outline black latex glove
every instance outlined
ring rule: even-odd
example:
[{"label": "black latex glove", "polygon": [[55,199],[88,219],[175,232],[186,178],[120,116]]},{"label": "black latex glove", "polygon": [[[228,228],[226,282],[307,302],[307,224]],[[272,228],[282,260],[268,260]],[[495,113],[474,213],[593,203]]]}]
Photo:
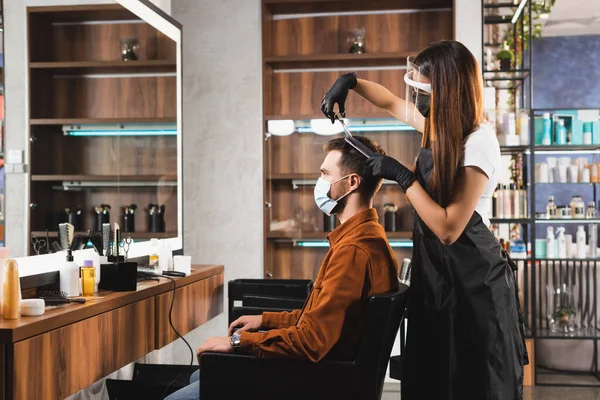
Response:
[{"label": "black latex glove", "polygon": [[399,184],[403,191],[406,192],[408,188],[416,179],[416,177],[414,173],[395,159],[391,157],[382,155],[377,155],[366,160],[366,165],[371,168],[373,176],[395,181]]},{"label": "black latex glove", "polygon": [[346,73],[348,74],[341,75],[326,93],[321,103],[321,109],[325,116],[330,119],[333,124],[335,120],[334,106],[337,102],[340,115],[345,118],[345,103],[349,90],[354,88],[357,83],[356,73]]}]

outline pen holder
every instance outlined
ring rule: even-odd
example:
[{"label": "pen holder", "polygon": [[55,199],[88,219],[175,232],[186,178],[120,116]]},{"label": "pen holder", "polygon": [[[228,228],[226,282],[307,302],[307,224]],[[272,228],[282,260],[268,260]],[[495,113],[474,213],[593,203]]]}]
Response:
[{"label": "pen holder", "polygon": [[99,289],[122,292],[120,291],[135,291],[137,288],[137,262],[114,262],[116,263],[102,264],[101,267],[101,276],[102,278],[99,284]]}]

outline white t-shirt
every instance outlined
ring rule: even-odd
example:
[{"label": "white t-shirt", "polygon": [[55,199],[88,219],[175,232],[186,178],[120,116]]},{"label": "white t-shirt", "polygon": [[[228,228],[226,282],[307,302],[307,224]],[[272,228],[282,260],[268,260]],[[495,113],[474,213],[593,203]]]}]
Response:
[{"label": "white t-shirt", "polygon": [[463,166],[474,166],[479,168],[486,174],[489,179],[483,193],[476,206],[475,211],[479,213],[486,225],[490,225],[489,217],[490,211],[491,198],[498,184],[501,165],[501,156],[499,143],[495,133],[490,124],[486,123],[482,123],[478,129],[467,137],[464,142],[464,159]]}]

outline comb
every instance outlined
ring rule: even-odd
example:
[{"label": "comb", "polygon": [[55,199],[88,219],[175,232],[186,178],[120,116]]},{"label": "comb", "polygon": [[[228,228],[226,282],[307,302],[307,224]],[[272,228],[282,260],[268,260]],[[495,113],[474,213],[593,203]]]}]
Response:
[{"label": "comb", "polygon": [[43,291],[39,293],[39,298],[44,299],[46,306],[62,307],[63,306],[70,303],[81,303],[81,304],[86,302],[86,298],[68,298],[66,293],[61,291]]},{"label": "comb", "polygon": [[110,243],[110,235],[111,231],[110,227],[110,223],[103,223],[102,226],[102,244],[103,256],[107,256],[109,255]]},{"label": "comb", "polygon": [[65,250],[69,248],[68,237],[68,232],[67,223],[60,223],[59,226],[59,238],[61,250]]}]

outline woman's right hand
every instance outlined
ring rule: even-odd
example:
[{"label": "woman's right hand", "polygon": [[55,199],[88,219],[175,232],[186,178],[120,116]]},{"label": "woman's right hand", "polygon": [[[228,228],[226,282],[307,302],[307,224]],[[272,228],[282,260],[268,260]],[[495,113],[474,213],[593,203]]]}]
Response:
[{"label": "woman's right hand", "polygon": [[230,324],[228,332],[230,337],[236,328],[240,332],[245,331],[249,331],[251,332],[259,330],[262,324],[262,315],[246,315],[237,319]]},{"label": "woman's right hand", "polygon": [[339,111],[342,117],[345,117],[345,103],[349,90],[354,88],[357,84],[356,73],[346,73],[348,74],[341,75],[326,93],[321,103],[321,109],[325,116],[330,119],[333,124],[335,120],[334,106],[337,102]]}]

